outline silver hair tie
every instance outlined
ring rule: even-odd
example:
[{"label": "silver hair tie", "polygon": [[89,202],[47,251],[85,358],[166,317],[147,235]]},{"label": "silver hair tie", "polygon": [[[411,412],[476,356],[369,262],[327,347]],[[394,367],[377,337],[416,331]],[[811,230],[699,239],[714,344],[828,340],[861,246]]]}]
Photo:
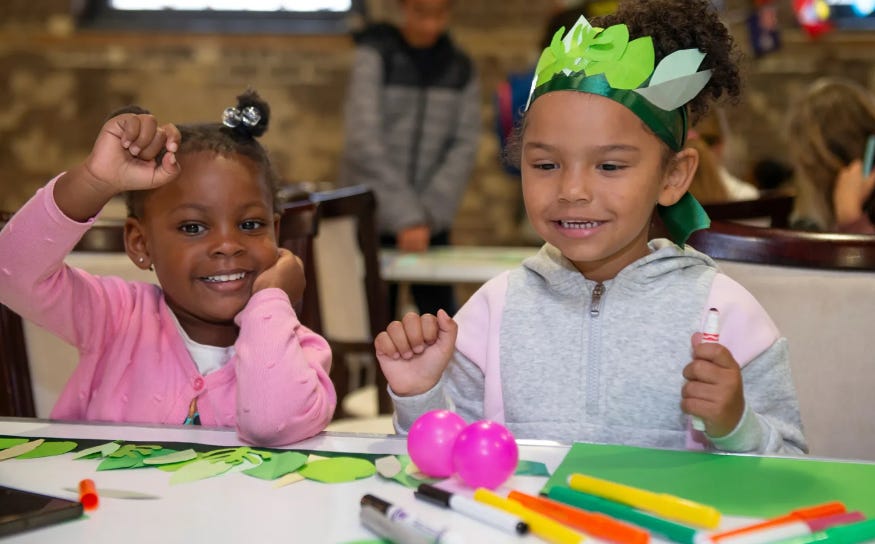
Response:
[{"label": "silver hair tie", "polygon": [[256,126],[260,121],[262,117],[261,112],[254,106],[247,106],[241,110],[235,107],[229,107],[224,110],[222,117],[222,124],[230,128],[237,128],[241,123],[246,126],[251,128]]}]

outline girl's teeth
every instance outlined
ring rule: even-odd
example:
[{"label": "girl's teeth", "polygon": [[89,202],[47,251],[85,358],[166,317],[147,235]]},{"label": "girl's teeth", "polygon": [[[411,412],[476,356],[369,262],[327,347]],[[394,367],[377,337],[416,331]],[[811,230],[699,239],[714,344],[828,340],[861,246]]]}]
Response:
[{"label": "girl's teeth", "polygon": [[232,274],[228,275],[221,275],[205,277],[204,280],[208,282],[225,282],[237,280],[245,278],[245,273],[241,272],[241,273]]},{"label": "girl's teeth", "polygon": [[575,221],[567,221],[561,220],[560,223],[563,228],[578,229],[591,229],[596,227],[601,223],[593,221],[585,221],[581,222]]}]

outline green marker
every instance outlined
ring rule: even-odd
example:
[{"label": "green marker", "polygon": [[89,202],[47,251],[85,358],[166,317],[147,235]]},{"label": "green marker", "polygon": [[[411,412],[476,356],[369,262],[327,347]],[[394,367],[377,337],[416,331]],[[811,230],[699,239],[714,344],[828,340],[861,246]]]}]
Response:
[{"label": "green marker", "polygon": [[618,503],[565,487],[556,485],[549,490],[548,497],[563,503],[586,510],[602,513],[627,522],[632,523],[675,542],[683,544],[697,544],[703,540],[701,536],[697,539],[698,531],[691,527],[666,520]]},{"label": "green marker", "polygon": [[808,535],[790,538],[773,543],[774,544],[856,544],[875,540],[875,519],[870,519],[855,523],[831,527],[822,531],[812,533]]}]

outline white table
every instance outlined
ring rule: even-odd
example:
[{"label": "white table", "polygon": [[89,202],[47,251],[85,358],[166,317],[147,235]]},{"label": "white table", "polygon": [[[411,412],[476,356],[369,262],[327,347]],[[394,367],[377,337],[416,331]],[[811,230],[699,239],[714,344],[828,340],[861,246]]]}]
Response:
[{"label": "white table", "polygon": [[[73,452],[55,457],[0,462],[0,484],[41,493],[75,499],[76,495],[63,488],[74,487],[84,478],[93,478],[98,488],[119,488],[160,496],[158,500],[101,499],[99,508],[82,519],[11,536],[6,542],[116,544],[183,542],[236,543],[264,542],[341,543],[375,538],[359,524],[360,497],[369,492],[414,512],[422,520],[436,527],[449,527],[465,536],[468,543],[503,542],[535,543],[543,541],[532,535],[516,538],[456,513],[415,499],[412,490],[377,476],[349,483],[332,484],[304,481],[275,489],[271,482],[239,474],[228,474],[196,482],[170,486],[170,474],[153,468],[96,472],[98,460],[72,460]],[[182,442],[228,446],[242,445],[233,431],[192,427],[140,426],[63,423],[0,417],[0,434],[31,437],[133,441],[138,444]],[[404,438],[391,435],[358,435],[346,433],[324,433],[296,444],[290,449],[398,454],[407,452]],[[520,459],[544,462],[552,473],[564,457],[569,447],[554,442],[520,441]],[[536,495],[546,481],[545,477],[513,476],[499,493],[514,489]],[[726,517],[722,527],[736,526],[746,520]]]},{"label": "white table", "polygon": [[390,282],[405,283],[472,284],[481,284],[504,271],[516,267],[525,259],[536,254],[539,248],[535,247],[463,246],[440,246],[421,253],[404,253],[394,250],[381,249],[381,272],[383,279]]}]

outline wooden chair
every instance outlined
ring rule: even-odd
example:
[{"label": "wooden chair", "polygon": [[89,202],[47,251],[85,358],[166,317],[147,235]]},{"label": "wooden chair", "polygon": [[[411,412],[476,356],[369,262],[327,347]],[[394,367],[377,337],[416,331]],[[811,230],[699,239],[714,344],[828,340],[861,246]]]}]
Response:
[{"label": "wooden chair", "polygon": [[[28,346],[36,345],[45,350],[49,350],[62,345],[67,349],[66,357],[75,357],[75,352],[60,340],[52,337],[46,332],[26,322],[16,313],[4,305],[0,304],[0,415],[6,416],[33,417],[37,415],[47,416],[47,413],[37,414],[38,396],[34,393],[40,384],[36,382],[34,374],[51,373],[49,369],[32,369],[32,360]],[[74,248],[74,253],[118,253],[120,259],[127,261],[124,251],[124,220],[99,219]],[[65,382],[75,363],[73,359],[67,367],[58,365],[58,381]],[[4,226],[13,215],[8,212],[0,212],[0,229]]]},{"label": "wooden chair", "polygon": [[316,296],[317,284],[313,254],[313,241],[318,231],[319,215],[319,209],[317,204],[308,200],[295,200],[284,204],[280,222],[279,245],[289,250],[300,258],[303,263],[307,284],[302,301],[293,301],[293,305],[302,324],[321,334],[321,319],[317,294]]},{"label": "wooden chair", "polygon": [[380,274],[379,245],[376,222],[376,198],[371,190],[361,185],[334,190],[311,193],[309,199],[319,206],[319,230],[314,247],[318,290],[310,290],[309,296],[317,295],[319,299],[320,331],[330,343],[333,353],[332,378],[338,391],[338,407],[336,418],[345,416],[341,401],[349,391],[350,375],[350,362],[354,359],[362,359],[372,366],[377,389],[379,414],[392,413],[392,403],[387,391],[387,383],[374,357],[373,339],[389,324],[389,315],[386,286]]},{"label": "wooden chair", "polygon": [[758,227],[726,221],[713,221],[710,229],[694,232],[687,243],[716,259],[784,266],[854,270],[875,270],[875,237],[869,235],[807,232],[773,228]]},{"label": "wooden chair", "polygon": [[785,228],[789,226],[789,218],[793,208],[794,194],[782,191],[768,191],[761,194],[760,198],[752,200],[731,201],[718,203],[702,204],[706,211],[712,220],[753,221],[768,219],[768,223],[761,225],[779,228]]},{"label": "wooden chair", "polygon": [[715,221],[710,229],[695,233],[688,243],[716,259],[723,272],[746,287],[767,311],[789,343],[791,368],[798,395],[803,424],[812,456],[875,460],[875,420],[872,416],[871,394],[875,389],[875,337],[872,333],[872,317],[875,312],[875,236],[817,233],[757,227],[734,223]]}]

